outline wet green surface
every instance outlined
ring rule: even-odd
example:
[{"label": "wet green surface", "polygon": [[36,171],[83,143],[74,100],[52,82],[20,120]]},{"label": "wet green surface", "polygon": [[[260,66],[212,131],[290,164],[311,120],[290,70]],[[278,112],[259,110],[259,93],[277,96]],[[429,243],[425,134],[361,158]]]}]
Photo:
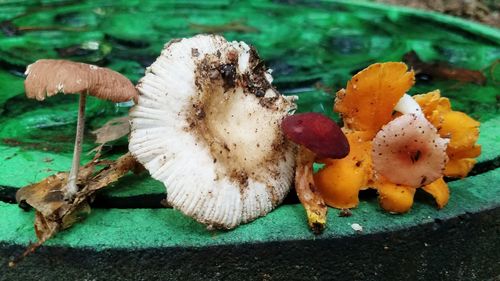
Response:
[{"label": "wet green surface", "polygon": [[[57,171],[69,170],[76,122],[77,96],[56,96],[41,103],[25,99],[22,82],[25,66],[40,58],[63,58],[97,64],[117,70],[135,82],[143,75],[145,69],[158,55],[164,43],[174,38],[212,32],[221,33],[229,39],[244,41],[255,46],[268,66],[274,69],[275,84],[283,93],[299,95],[299,111],[319,111],[337,118],[332,112],[333,95],[357,71],[374,62],[399,61],[406,52],[413,50],[425,61],[442,60],[455,66],[483,71],[487,78],[486,85],[419,78],[411,94],[422,93],[439,87],[443,95],[451,98],[454,108],[466,112],[482,122],[480,143],[484,145],[480,162],[486,163],[484,170],[494,169],[498,163],[499,90],[500,68],[493,67],[500,57],[500,31],[458,19],[410,10],[399,10],[371,4],[351,4],[340,2],[305,5],[291,5],[268,1],[237,2],[221,1],[163,3],[135,1],[38,1],[32,5],[27,2],[10,1],[0,6],[0,186],[19,187],[35,182]],[[71,246],[86,245],[125,246],[119,238],[104,242],[97,236],[78,237],[87,231],[100,232],[109,226],[110,235],[118,235],[118,227],[130,227],[130,231],[142,231],[136,225],[122,226],[120,220],[152,225],[153,233],[167,235],[182,230],[184,236],[173,242],[148,236],[134,241],[135,245],[153,245],[157,239],[162,246],[171,243],[211,244],[214,240],[221,243],[251,240],[310,238],[300,206],[282,206],[267,217],[229,233],[215,234],[205,231],[202,226],[172,210],[98,210],[84,223],[60,235],[52,242]],[[374,231],[423,222],[423,216],[450,216],[461,213],[465,204],[471,211],[498,205],[500,199],[490,182],[499,182],[498,172],[453,183],[451,187],[468,185],[478,192],[486,192],[487,201],[453,192],[452,200],[445,210],[439,212],[427,205],[419,205],[407,216],[391,216],[381,213],[373,200],[362,204],[353,217],[353,222],[369,218],[371,211],[376,213]],[[32,214],[20,211],[15,205],[1,204],[0,209],[0,239],[24,244],[32,238]],[[87,105],[87,132],[84,150],[88,151],[94,147],[91,132],[113,117],[125,115],[128,109],[126,104],[116,105],[90,98]],[[123,197],[162,192],[163,186],[151,178],[128,176],[107,192],[109,196]],[[336,230],[339,221],[331,211],[329,235],[353,234],[344,218]],[[126,149],[126,139],[107,148],[110,154],[122,152]],[[281,229],[274,234],[266,232],[273,227]],[[88,160],[92,156],[87,154],[82,161]]]}]

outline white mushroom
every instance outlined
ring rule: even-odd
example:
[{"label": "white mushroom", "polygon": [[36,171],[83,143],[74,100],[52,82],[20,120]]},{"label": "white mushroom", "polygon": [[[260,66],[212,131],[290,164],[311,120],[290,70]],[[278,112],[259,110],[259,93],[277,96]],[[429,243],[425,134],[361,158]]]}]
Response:
[{"label": "white mushroom", "polygon": [[149,171],[153,177],[163,182],[167,189],[167,201],[175,208],[203,223],[216,228],[232,228],[266,214],[278,205],[289,191],[294,176],[294,145],[287,141],[280,129],[281,120],[296,108],[292,100],[279,94],[271,85],[272,77],[260,61],[255,49],[242,42],[227,42],[223,37],[214,35],[199,35],[189,39],[173,40],[166,44],[160,56],[147,70],[137,87],[140,93],[138,103],[131,111],[132,129],[129,150]]}]

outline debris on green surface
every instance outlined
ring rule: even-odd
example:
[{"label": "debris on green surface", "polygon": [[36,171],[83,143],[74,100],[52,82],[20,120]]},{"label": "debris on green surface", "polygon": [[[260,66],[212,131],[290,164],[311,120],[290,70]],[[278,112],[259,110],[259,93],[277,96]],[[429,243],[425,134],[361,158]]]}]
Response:
[{"label": "debris on green surface", "polygon": [[[16,197],[18,203],[26,208],[29,206],[36,210],[34,226],[38,241],[29,246],[25,253],[9,264],[14,267],[18,261],[34,251],[49,239],[56,235],[59,232],[72,226],[77,222],[82,220],[89,214],[91,209],[89,204],[92,202],[94,193],[116,181],[132,170],[136,172],[142,171],[141,167],[131,154],[127,153],[115,161],[95,159],[79,169],[77,184],[81,188],[74,194],[74,198],[69,202],[65,197],[65,188],[68,181],[69,173],[61,172],[51,176],[35,184],[24,187],[18,190]],[[96,167],[100,167],[100,170],[96,172]]]}]

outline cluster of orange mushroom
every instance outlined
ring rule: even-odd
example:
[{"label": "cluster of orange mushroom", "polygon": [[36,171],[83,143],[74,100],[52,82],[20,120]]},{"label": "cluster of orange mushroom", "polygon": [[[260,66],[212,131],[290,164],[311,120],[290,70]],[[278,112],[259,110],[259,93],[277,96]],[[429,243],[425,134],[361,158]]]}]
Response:
[{"label": "cluster of orange mushroom", "polygon": [[479,123],[464,113],[452,110],[449,99],[440,96],[439,90],[411,97],[405,93],[414,85],[414,72],[409,70],[404,63],[391,62],[374,64],[355,75],[348,83],[346,88],[337,93],[334,110],[340,114],[344,123],[342,130],[345,134],[349,143],[350,151],[346,158],[338,159],[320,159],[326,165],[314,175],[314,181],[326,204],[336,208],[354,208],[359,204],[358,194],[360,190],[371,188],[378,190],[380,206],[385,210],[394,213],[405,213],[413,206],[413,198],[417,188],[421,188],[435,198],[438,208],[444,207],[449,199],[449,189],[442,177],[465,177],[476,163],[475,159],[481,152],[481,147],[476,143],[479,135]]}]

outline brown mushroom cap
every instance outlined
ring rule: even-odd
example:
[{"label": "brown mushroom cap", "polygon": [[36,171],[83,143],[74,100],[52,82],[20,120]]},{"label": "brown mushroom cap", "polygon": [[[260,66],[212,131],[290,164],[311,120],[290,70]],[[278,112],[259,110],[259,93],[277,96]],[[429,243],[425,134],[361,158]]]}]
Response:
[{"label": "brown mushroom cap", "polygon": [[87,93],[93,96],[115,102],[123,102],[137,98],[137,92],[133,84],[124,76],[119,73],[109,69],[103,68],[88,64],[63,60],[41,59],[28,66],[26,72],[25,88],[27,97],[41,101],[48,97],[61,93],[67,94],[74,93]]}]

